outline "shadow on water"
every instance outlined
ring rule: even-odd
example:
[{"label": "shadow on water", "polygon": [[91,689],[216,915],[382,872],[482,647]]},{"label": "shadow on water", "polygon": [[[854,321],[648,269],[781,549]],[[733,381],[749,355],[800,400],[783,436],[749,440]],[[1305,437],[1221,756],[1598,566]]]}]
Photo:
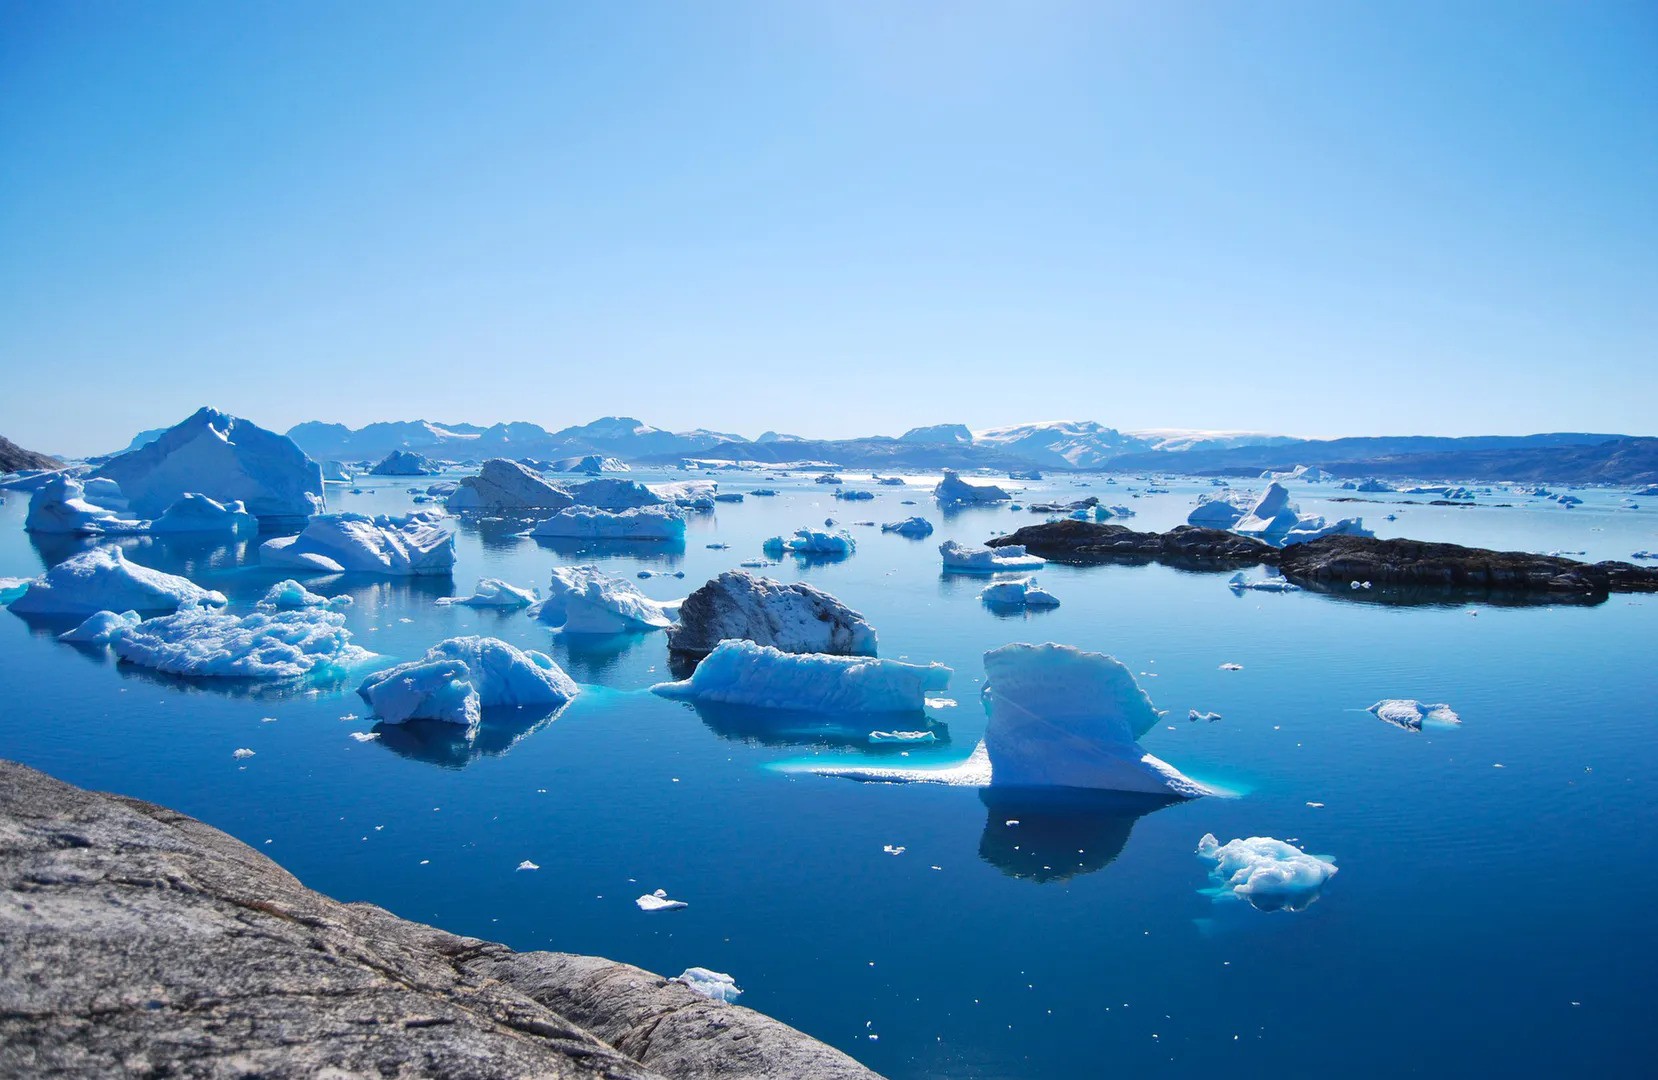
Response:
[{"label": "shadow on water", "polygon": [[868,735],[875,730],[929,730],[935,735],[935,743],[921,745],[928,748],[949,742],[948,727],[919,713],[853,716],[792,712],[757,707],[698,701],[689,703],[705,725],[720,738],[757,746],[856,749],[875,757],[897,757],[918,744],[870,744]]},{"label": "shadow on water", "polygon": [[485,551],[503,551],[516,549],[528,539],[524,534],[542,520],[553,515],[555,511],[550,510],[529,515],[507,515],[496,513],[461,512],[454,515],[456,531],[464,535],[476,537]]},{"label": "shadow on water", "polygon": [[607,674],[613,670],[624,657],[659,635],[654,630],[611,634],[559,633],[553,636],[551,651],[559,662],[579,683],[603,683]]},{"label": "shadow on water", "polygon": [[502,757],[524,740],[556,719],[563,708],[509,707],[485,708],[472,738],[468,739],[466,727],[438,720],[411,720],[398,723],[377,722],[371,730],[380,737],[377,741],[399,756],[444,768],[461,769],[482,757]]},{"label": "shadow on water", "polygon": [[624,559],[655,563],[674,568],[683,563],[685,554],[684,542],[672,542],[633,540],[604,540],[559,538],[542,536],[532,538],[537,546],[567,560]]},{"label": "shadow on water", "polygon": [[[175,675],[119,660],[111,650],[108,655],[116,664],[116,670],[122,677],[187,695],[196,694],[215,694],[226,697],[265,700],[289,699],[303,696],[336,694],[356,686],[367,667],[346,672],[334,671],[326,675],[309,675],[295,678],[271,679],[215,677],[192,677]],[[79,646],[76,651],[88,652],[88,646]]]},{"label": "shadow on water", "polygon": [[986,820],[980,843],[979,856],[1011,877],[1042,883],[1061,882],[1104,869],[1122,853],[1137,819],[1181,800],[1141,794],[1070,789],[1000,789],[993,786],[980,789],[980,797],[986,808]]}]

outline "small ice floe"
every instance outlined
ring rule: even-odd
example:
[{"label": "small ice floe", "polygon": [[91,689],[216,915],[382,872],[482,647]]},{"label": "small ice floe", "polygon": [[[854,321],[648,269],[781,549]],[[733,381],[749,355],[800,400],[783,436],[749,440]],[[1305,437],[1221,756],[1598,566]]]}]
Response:
[{"label": "small ice floe", "polygon": [[1060,605],[1058,597],[1038,586],[1034,577],[1027,577],[1013,580],[993,583],[980,592],[979,599],[989,607],[1006,609],[1025,608],[1052,608]]},{"label": "small ice floe", "polygon": [[1226,671],[1239,671],[1243,670],[1243,665],[1231,662],[1220,664],[1219,669]]},{"label": "small ice floe", "polygon": [[65,642],[91,645],[110,644],[131,628],[138,625],[142,619],[136,611],[117,613],[110,611],[98,611],[78,626],[59,635],[58,639]]},{"label": "small ice floe", "polygon": [[682,543],[685,535],[685,518],[676,508],[652,505],[614,512],[583,507],[568,508],[537,524],[532,531],[532,536],[554,538],[606,540],[634,540]]},{"label": "small ice floe", "polygon": [[351,732],[350,737],[357,742],[364,743],[380,739],[380,734],[376,732]]},{"label": "small ice floe", "polygon": [[1326,803],[1310,801],[1305,804],[1308,808],[1324,808]]},{"label": "small ice floe", "polygon": [[539,865],[527,859],[522,861],[516,868],[516,871],[534,871],[540,869]]},{"label": "small ice floe", "polygon": [[[678,611],[678,603],[653,601],[629,583],[592,566],[554,567],[546,600],[529,613],[544,624],[560,627],[567,633],[605,634],[646,632],[671,626]],[[639,571],[640,578],[652,576],[652,571]]]},{"label": "small ice floe", "polygon": [[287,579],[272,586],[255,606],[258,611],[270,612],[311,608],[323,608],[338,610],[350,606],[354,600],[347,594],[330,598],[311,592],[296,580]]},{"label": "small ice floe", "polygon": [[1213,834],[1205,834],[1198,843],[1197,855],[1217,862],[1210,875],[1217,883],[1216,898],[1233,897],[1246,900],[1260,910],[1303,910],[1318,898],[1324,886],[1338,870],[1331,858],[1311,855],[1290,843],[1270,837],[1234,839],[1222,846]]},{"label": "small ice floe", "polygon": [[992,484],[973,484],[961,479],[954,470],[944,469],[940,482],[932,492],[939,503],[947,505],[979,504],[1010,501],[1011,497],[1006,490]]},{"label": "small ice floe", "polygon": [[1421,731],[1425,725],[1456,725],[1461,723],[1460,716],[1445,703],[1427,704],[1411,699],[1385,699],[1373,705],[1367,710],[1386,722],[1407,730]]},{"label": "small ice floe", "polygon": [[1368,581],[1362,581],[1354,580],[1349,583],[1350,589],[1355,590],[1363,589],[1367,590],[1372,588],[1372,582]]},{"label": "small ice floe", "polygon": [[887,854],[895,856],[903,854],[907,849],[904,845],[896,845],[888,844],[883,846],[883,852]]},{"label": "small ice floe", "polygon": [[1252,580],[1248,579],[1244,571],[1239,571],[1229,580],[1228,585],[1233,591],[1249,590],[1279,592],[1298,591],[1300,587],[1279,576],[1275,576]]},{"label": "small ice floe", "polygon": [[868,741],[872,744],[928,744],[936,742],[936,734],[931,731],[871,731],[868,736]]},{"label": "small ice floe", "polygon": [[705,545],[705,548],[711,550],[725,550],[729,549],[730,545],[725,543],[710,543]]},{"label": "small ice floe", "polygon": [[932,523],[923,517],[913,516],[902,520],[884,524],[880,527],[884,533],[893,533],[912,538],[921,538],[931,535],[935,529]]},{"label": "small ice floe", "polygon": [[174,612],[181,608],[222,607],[228,602],[222,593],[203,589],[188,580],[128,561],[120,548],[107,545],[74,554],[29,583],[25,592],[11,601],[11,611],[22,614],[90,616],[100,611]]},{"label": "small ice floe", "polygon": [[941,545],[939,549],[944,570],[948,572],[981,573],[1036,569],[1046,565],[1046,560],[1028,553],[1022,545],[1007,545],[995,548],[966,546],[952,540]]},{"label": "small ice floe", "polygon": [[1632,558],[1639,560],[1658,560],[1658,552],[1652,551],[1644,551],[1637,551],[1632,554]]},{"label": "small ice floe", "polygon": [[249,748],[238,748],[233,753],[233,757],[237,759],[246,759],[255,756],[255,751]]},{"label": "small ice floe", "polygon": [[477,581],[473,595],[466,597],[439,597],[434,601],[438,606],[458,605],[482,608],[496,608],[511,609],[528,607],[537,602],[538,598],[534,592],[494,578],[482,578]]},{"label": "small ice floe", "polygon": [[671,981],[681,983],[702,997],[728,1004],[732,1003],[744,992],[736,985],[732,975],[716,972],[702,967],[691,967]]},{"label": "small ice floe", "polygon": [[668,898],[666,891],[661,888],[651,893],[640,896],[636,900],[637,906],[642,910],[648,912],[664,911],[687,908],[689,903]]},{"label": "small ice floe", "polygon": [[1221,714],[1214,712],[1200,711],[1196,709],[1190,709],[1188,717],[1189,721],[1195,722],[1200,720],[1210,722],[1216,722],[1223,718]]}]

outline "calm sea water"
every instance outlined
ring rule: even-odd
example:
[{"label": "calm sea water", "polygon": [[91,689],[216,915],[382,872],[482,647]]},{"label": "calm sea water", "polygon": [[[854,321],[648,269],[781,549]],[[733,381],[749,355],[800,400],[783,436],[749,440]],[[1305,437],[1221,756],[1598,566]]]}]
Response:
[{"label": "calm sea water", "polygon": [[[975,599],[982,581],[940,575],[936,546],[947,537],[977,542],[1038,518],[1003,508],[940,514],[922,477],[869,503],[837,503],[815,483],[722,475],[723,490],[770,486],[783,492],[693,519],[684,551],[555,548],[510,536],[522,523],[460,523],[455,581],[316,578],[313,589],[354,596],[347,623],[363,646],[400,661],[453,634],[488,634],[551,653],[588,691],[551,721],[489,724],[475,745],[389,737],[360,744],[348,735],[372,728],[353,686],[221,686],[162,679],[53,638],[64,627],[0,613],[0,752],[75,783],[163,802],[229,831],[326,893],[513,946],[604,954],[671,975],[693,964],[733,973],[750,1005],[805,1029],[892,1077],[1042,1077],[1104,1074],[1270,1076],[1310,1069],[1352,1075],[1549,1075],[1648,1070],[1658,951],[1649,912],[1658,877],[1650,851],[1658,829],[1658,597],[1615,597],[1598,607],[1402,607],[1308,594],[1233,596],[1222,576],[1151,567],[1048,568],[1039,577],[1064,606],[1028,617],[998,618]],[[767,572],[820,585],[867,615],[880,632],[881,654],[953,666],[948,743],[901,759],[917,764],[963,758],[983,731],[981,653],[1010,641],[1059,641],[1118,655],[1169,716],[1143,745],[1188,773],[1237,793],[1135,815],[1092,800],[1002,804],[968,788],[862,784],[789,772],[790,763],[859,760],[871,752],[831,725],[709,715],[645,692],[668,674],[662,635],[571,644],[524,616],[433,605],[483,575],[542,585],[552,565],[592,561],[629,577],[648,568],[643,591],[667,599],[758,553],[763,537],[835,516],[859,538],[857,554],[837,564],[786,561]],[[1658,503],[1629,512],[1606,492],[1571,510],[1520,497],[1513,508],[1332,504],[1333,486],[1296,487],[1304,510],[1364,516],[1379,533],[1609,558],[1658,547]],[[1337,860],[1341,872],[1308,911],[1267,913],[1206,896],[1208,866],[1192,853],[1201,834],[1280,837]],[[280,575],[259,569],[251,547],[132,541],[129,556],[227,593],[243,611]],[[1139,528],[1173,526],[1207,486],[1176,483],[1169,494],[1135,497],[1143,481],[1031,484],[1031,496],[1096,494],[1137,507]],[[36,545],[21,529],[26,495],[0,506],[0,575],[32,575],[80,545]],[[1408,734],[1362,711],[1385,695],[1449,702],[1466,721],[1459,729]],[[330,487],[333,508],[404,511],[411,483],[384,483],[358,497]],[[940,530],[919,543],[850,523],[928,516]],[[646,915],[633,898],[660,887],[690,907]],[[1218,723],[1187,723],[1188,708],[1221,712]]]}]

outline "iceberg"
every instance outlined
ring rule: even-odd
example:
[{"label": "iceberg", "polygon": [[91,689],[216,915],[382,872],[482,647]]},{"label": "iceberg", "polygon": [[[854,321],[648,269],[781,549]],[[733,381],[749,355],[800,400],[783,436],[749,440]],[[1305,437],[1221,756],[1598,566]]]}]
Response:
[{"label": "iceberg", "polygon": [[576,696],[579,688],[550,657],[535,651],[522,651],[500,639],[473,636],[451,638],[429,649],[422,658],[368,676],[357,691],[384,723],[399,723],[414,719],[429,719],[465,726],[469,732],[477,729],[483,708],[502,706],[561,706]]},{"label": "iceberg", "polygon": [[725,639],[743,639],[794,653],[875,656],[877,649],[877,633],[864,617],[827,593],[803,582],[785,583],[737,570],[724,572],[691,593],[680,606],[678,623],[668,628],[669,650],[694,656],[708,654]]},{"label": "iceberg", "polygon": [[689,906],[686,902],[670,899],[665,890],[659,889],[651,893],[643,895],[636,899],[635,903],[642,911],[651,912],[684,909]]},{"label": "iceberg", "polygon": [[939,484],[935,488],[933,494],[939,503],[949,505],[980,504],[1010,501],[1011,495],[1003,489],[991,484],[973,484],[963,480],[954,470],[945,469]]},{"label": "iceberg", "polygon": [[477,581],[473,595],[466,597],[440,597],[434,602],[440,606],[457,605],[481,608],[517,608],[528,607],[536,603],[538,598],[534,592],[517,587],[499,579],[482,578]]},{"label": "iceberg", "polygon": [[0,577],[0,605],[8,605],[25,593],[34,579],[18,577]]},{"label": "iceberg", "polygon": [[71,643],[108,645],[117,637],[142,621],[137,611],[118,613],[106,610],[95,613],[77,627],[58,636],[58,640]]},{"label": "iceberg", "polygon": [[198,493],[223,503],[238,501],[265,526],[297,524],[324,510],[322,471],[291,439],[225,413],[205,407],[145,445],[106,461],[93,475],[115,481],[129,500],[134,514],[156,516],[188,493]]},{"label": "iceberg", "polygon": [[869,732],[868,740],[871,745],[891,744],[931,744],[936,742],[936,733],[929,731],[877,731]]},{"label": "iceberg", "polygon": [[832,494],[835,499],[845,501],[863,501],[875,499],[874,493],[860,489],[839,489]]},{"label": "iceberg", "polygon": [[1232,526],[1232,531],[1278,545],[1288,545],[1331,535],[1373,536],[1359,518],[1348,518],[1329,523],[1321,516],[1302,517],[1297,506],[1290,499],[1288,490],[1274,481],[1243,517]]},{"label": "iceberg", "polygon": [[88,500],[82,481],[63,473],[54,474],[32,492],[24,528],[30,532],[51,534],[86,535],[141,533],[147,531],[149,523],[145,521],[120,519],[115,511]]},{"label": "iceberg", "polygon": [[735,1002],[742,993],[731,975],[717,972],[702,967],[691,967],[671,981],[681,983],[702,997],[730,1004]]},{"label": "iceberg", "polygon": [[130,501],[113,480],[100,477],[93,477],[85,480],[83,487],[85,500],[104,509],[119,512],[130,511]]},{"label": "iceberg", "polygon": [[451,573],[455,562],[454,535],[434,525],[431,518],[421,512],[399,516],[340,513],[317,516],[296,536],[276,537],[260,546],[260,562],[267,567],[288,568],[328,572],[354,572],[396,576],[444,576]]},{"label": "iceberg", "polygon": [[1343,518],[1331,523],[1321,516],[1313,516],[1299,520],[1283,537],[1281,543],[1285,546],[1334,535],[1373,537],[1374,533],[1363,526],[1361,518]]},{"label": "iceberg", "polygon": [[617,512],[577,507],[567,508],[536,525],[529,535],[537,537],[609,540],[639,540],[669,542],[683,542],[686,526],[684,517],[673,507],[646,506]]},{"label": "iceberg", "polygon": [[401,450],[394,450],[389,453],[370,470],[370,475],[399,477],[435,475],[442,470],[422,454]]},{"label": "iceberg", "polygon": [[630,583],[591,566],[557,567],[552,572],[548,598],[530,613],[545,624],[562,627],[566,633],[605,634],[645,632],[672,627],[678,603],[663,603],[651,600]]},{"label": "iceberg", "polygon": [[1058,787],[1114,790],[1187,798],[1208,794],[1208,789],[1143,750],[1136,741],[1152,729],[1161,716],[1125,666],[1111,656],[1052,644],[1008,644],[985,654],[986,683],[982,692],[989,716],[984,741],[991,767],[991,784],[1003,787]]},{"label": "iceberg", "polygon": [[721,642],[696,668],[689,679],[657,684],[650,689],[661,696],[686,700],[818,713],[922,713],[926,692],[946,690],[952,670],[939,664],[921,665],[871,658],[792,653],[749,641],[729,640]]},{"label": "iceberg", "polygon": [[463,478],[446,500],[446,508],[453,511],[470,510],[506,511],[532,509],[560,510],[574,505],[575,501],[569,493],[518,462],[498,458],[485,461],[478,475]]},{"label": "iceberg", "polygon": [[350,483],[354,478],[353,473],[343,462],[336,460],[328,460],[321,465],[322,478],[325,483]]},{"label": "iceberg", "polygon": [[569,495],[576,506],[616,511],[651,506],[659,506],[674,500],[657,493],[639,481],[613,478],[599,478],[580,483],[568,489]]},{"label": "iceberg", "polygon": [[239,500],[223,503],[200,493],[185,493],[149,525],[149,532],[157,534],[207,534],[233,536],[255,534],[258,530],[258,521]]},{"label": "iceberg", "polygon": [[256,610],[265,612],[311,608],[326,608],[337,610],[352,606],[352,597],[344,594],[330,598],[311,592],[296,580],[287,579],[273,585],[255,605]]},{"label": "iceberg", "polygon": [[712,497],[715,502],[731,503],[740,503],[744,502],[744,494],[740,492],[727,492],[713,495]]},{"label": "iceberg", "polygon": [[1226,530],[1232,529],[1248,514],[1257,499],[1251,492],[1223,489],[1216,492],[1199,495],[1197,506],[1188,514],[1187,523],[1194,526]]},{"label": "iceberg", "polygon": [[1235,839],[1222,846],[1213,834],[1205,834],[1199,842],[1196,854],[1217,863],[1210,875],[1218,882],[1218,895],[1245,899],[1260,910],[1303,910],[1318,898],[1324,886],[1338,871],[1332,859],[1310,855],[1290,843],[1270,837]]},{"label": "iceberg", "polygon": [[1034,578],[1027,577],[1009,581],[993,583],[980,592],[979,597],[982,602],[993,607],[1024,608],[1050,608],[1060,606],[1060,601],[1054,595],[1037,586]]},{"label": "iceberg", "polygon": [[786,552],[791,554],[835,558],[849,556],[855,552],[856,547],[854,539],[845,531],[831,533],[802,526],[790,537],[775,536],[764,541],[762,547],[765,554],[776,558]]},{"label": "iceberg", "polygon": [[1367,710],[1386,722],[1407,730],[1422,731],[1424,724],[1455,725],[1462,723],[1459,715],[1444,703],[1427,704],[1411,699],[1385,699],[1373,705]]},{"label": "iceberg", "polygon": [[101,611],[173,611],[182,607],[223,606],[228,602],[222,593],[201,588],[184,578],[131,563],[117,547],[99,547],[73,555],[30,583],[27,591],[10,605],[12,611],[22,614],[61,615],[91,615]]},{"label": "iceberg", "polygon": [[329,610],[314,607],[280,612],[256,612],[242,617],[194,608],[139,623],[118,634],[111,644],[120,658],[128,662],[179,676],[267,679],[293,678],[313,672],[333,674],[371,658],[373,654],[350,643],[352,636],[344,627],[344,616]]},{"label": "iceberg", "polygon": [[970,547],[951,540],[941,545],[939,549],[945,571],[965,573],[993,573],[1041,568],[1047,564],[1044,559],[1027,553],[1023,546],[1010,545],[993,548]]},{"label": "iceberg", "polygon": [[916,516],[901,521],[886,523],[881,526],[882,532],[889,532],[916,539],[925,538],[933,533],[934,527],[931,522],[924,518]]},{"label": "iceberg", "polygon": [[1259,579],[1249,579],[1244,571],[1239,571],[1232,576],[1228,583],[1229,587],[1234,590],[1250,590],[1280,592],[1299,591],[1300,587],[1281,577],[1271,577]]}]

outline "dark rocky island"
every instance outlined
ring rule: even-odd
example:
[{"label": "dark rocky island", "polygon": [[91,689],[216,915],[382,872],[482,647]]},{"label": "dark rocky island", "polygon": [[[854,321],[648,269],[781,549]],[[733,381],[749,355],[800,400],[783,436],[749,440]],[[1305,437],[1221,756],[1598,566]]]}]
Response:
[{"label": "dark rocky island", "polygon": [[992,547],[1015,544],[1052,561],[1076,564],[1159,562],[1185,569],[1226,571],[1257,564],[1275,567],[1293,583],[1339,595],[1354,580],[1411,590],[1414,598],[1430,598],[1436,590],[1461,597],[1470,594],[1563,601],[1604,599],[1611,592],[1658,592],[1658,569],[1611,561],[1590,564],[1559,557],[1520,552],[1502,552],[1443,543],[1333,535],[1283,548],[1218,530],[1181,526],[1165,533],[1137,532],[1122,526],[1068,520],[1029,526],[987,542]]},{"label": "dark rocky island", "polygon": [[48,455],[24,449],[0,435],[0,472],[12,472],[22,470],[40,470],[59,469],[63,467],[63,463]]},{"label": "dark rocky island", "polygon": [[478,1078],[535,1077],[641,1080],[684,1078],[879,1080],[851,1058],[761,1013],[703,998],[679,983],[603,958],[546,952],[524,953],[401,919],[373,905],[340,903],[306,888],[269,859],[240,842],[187,816],[130,798],[87,792],[15,763],[0,761],[0,1076],[284,1077],[349,1076]]}]

